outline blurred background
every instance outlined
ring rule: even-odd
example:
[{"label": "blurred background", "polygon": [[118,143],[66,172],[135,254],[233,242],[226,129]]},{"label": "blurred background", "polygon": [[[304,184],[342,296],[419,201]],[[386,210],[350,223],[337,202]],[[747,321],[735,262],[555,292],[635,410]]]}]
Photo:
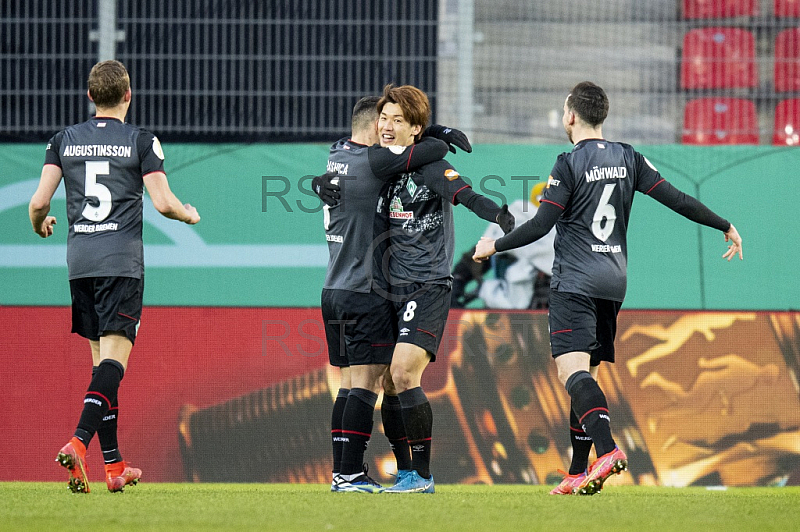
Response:
[{"label": "blurred background", "polygon": [[525,2],[517,0],[309,1],[206,0],[118,2],[114,0],[79,0],[64,2],[6,0],[0,8],[2,71],[0,82],[0,128],[4,140],[45,141],[53,131],[86,117],[85,80],[89,69],[97,60],[119,58],[130,70],[136,95],[128,120],[159,133],[163,140],[198,141],[326,141],[349,130],[349,113],[356,98],[379,91],[386,82],[416,84],[432,98],[436,121],[461,128],[476,142],[550,143],[564,141],[559,119],[565,94],[577,82],[588,78],[607,89],[612,105],[606,134],[632,143],[755,144],[797,144],[800,87],[799,34],[800,1],[794,0],[613,0],[600,5],[591,0],[572,0]]}]

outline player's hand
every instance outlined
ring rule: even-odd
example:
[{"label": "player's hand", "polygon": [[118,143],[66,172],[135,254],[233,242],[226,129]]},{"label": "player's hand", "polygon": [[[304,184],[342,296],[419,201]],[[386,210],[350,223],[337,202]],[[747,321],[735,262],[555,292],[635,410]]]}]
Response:
[{"label": "player's hand", "polygon": [[35,230],[38,235],[43,238],[47,238],[53,234],[53,227],[57,222],[55,216],[46,216],[42,223],[40,227]]},{"label": "player's hand", "polygon": [[730,228],[725,234],[725,242],[731,242],[731,246],[728,246],[728,250],[722,257],[727,259],[729,261],[738,253],[740,260],[743,260],[742,244],[742,240],[736,228],[731,224]]},{"label": "player's hand", "polygon": [[504,204],[501,209],[500,213],[497,215],[496,220],[498,224],[505,234],[511,233],[515,227],[515,217],[508,210],[508,205]]},{"label": "player's hand", "polygon": [[327,173],[322,175],[314,177],[312,181],[312,189],[325,204],[329,206],[335,206],[340,198],[340,186],[331,182],[337,175],[332,173]]},{"label": "player's hand", "polygon": [[456,152],[455,146],[468,153],[472,153],[472,148],[467,136],[460,130],[440,125],[430,125],[425,131],[423,136],[430,136],[441,140],[447,143],[450,151],[455,154]]},{"label": "player's hand", "polygon": [[200,217],[198,212],[195,207],[188,203],[185,203],[184,207],[190,217],[188,221],[184,222],[190,225],[194,225],[200,221]]},{"label": "player's hand", "polygon": [[496,253],[495,246],[495,240],[485,237],[481,237],[480,241],[477,243],[473,259],[476,262],[482,262],[490,257]]}]

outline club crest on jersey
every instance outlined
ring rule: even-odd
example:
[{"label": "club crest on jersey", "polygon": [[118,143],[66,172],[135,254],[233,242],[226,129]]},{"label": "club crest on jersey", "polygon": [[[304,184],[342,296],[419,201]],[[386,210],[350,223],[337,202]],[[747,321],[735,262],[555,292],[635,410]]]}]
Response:
[{"label": "club crest on jersey", "polygon": [[406,188],[410,195],[413,200],[413,198],[415,193],[418,187],[414,181],[410,176],[407,182]]},{"label": "club crest on jersey", "polygon": [[559,186],[560,184],[560,180],[554,179],[552,175],[551,174],[548,178],[547,184],[545,188],[550,188],[552,184],[552,186]]},{"label": "club crest on jersey", "polygon": [[448,169],[444,171],[444,176],[447,180],[452,181],[460,177],[459,173],[454,169]]},{"label": "club crest on jersey", "polygon": [[390,204],[389,213],[389,217],[395,219],[413,219],[413,212],[408,212],[404,211],[402,202],[398,197],[394,197]]}]

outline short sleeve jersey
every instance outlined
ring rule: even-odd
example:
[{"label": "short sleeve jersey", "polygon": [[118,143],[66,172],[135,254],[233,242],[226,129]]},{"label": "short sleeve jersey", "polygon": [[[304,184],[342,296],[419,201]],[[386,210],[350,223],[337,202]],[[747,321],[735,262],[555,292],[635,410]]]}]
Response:
[{"label": "short sleeve jersey", "polygon": [[65,186],[69,227],[67,253],[69,279],[92,277],[119,277],[142,278],[144,270],[142,233],[143,177],[152,172],[163,172],[163,153],[159,141],[152,133],[112,118],[94,117],[86,122],[68,127],[53,136],[47,145],[45,163],[61,167]]},{"label": "short sleeve jersey", "polygon": [[555,255],[551,286],[559,291],[618,301],[624,301],[627,282],[627,227],[635,191],[647,193],[664,179],[646,158],[634,150],[630,145],[598,139],[587,139],[576,144],[572,151],[560,155],[551,172],[542,200],[561,207],[563,212],[556,224]]},{"label": "short sleeve jersey", "polygon": [[371,168],[368,153],[373,147],[362,145],[345,138],[331,146],[327,171],[337,173],[340,190],[341,199],[337,205],[323,207],[326,236],[329,250],[329,261],[324,288],[367,293],[375,287],[387,289],[385,278],[381,272],[380,262],[388,245],[388,226],[385,213],[380,213],[378,207],[380,197],[385,191],[386,183],[374,174]]},{"label": "short sleeve jersey", "polygon": [[387,197],[391,245],[389,263],[390,281],[393,286],[405,286],[414,283],[450,284],[455,242],[452,207],[456,201],[455,196],[461,190],[469,186],[452,166],[444,160],[422,166],[418,171],[404,174],[391,186]]}]

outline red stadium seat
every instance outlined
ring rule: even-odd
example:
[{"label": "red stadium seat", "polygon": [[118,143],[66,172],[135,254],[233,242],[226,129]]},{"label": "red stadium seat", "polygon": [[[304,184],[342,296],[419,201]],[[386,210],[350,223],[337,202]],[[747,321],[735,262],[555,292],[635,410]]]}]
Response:
[{"label": "red stadium seat", "polygon": [[700,98],[687,102],[684,114],[684,126],[682,134],[682,143],[698,145],[741,144],[759,144],[759,135],[755,104],[750,100],[722,97]]},{"label": "red stadium seat", "polygon": [[684,35],[681,69],[681,88],[687,89],[749,88],[757,86],[757,78],[755,60],[755,42],[753,34],[749,31],[737,28],[710,27],[690,30]]},{"label": "red stadium seat", "polygon": [[750,16],[754,16],[758,15],[758,2],[755,0],[683,0],[683,18],[690,19],[725,18],[731,17]]},{"label": "red stadium seat", "polygon": [[779,102],[776,107],[775,111],[773,133],[773,145],[786,146],[796,146],[800,145],[800,99],[788,99]]},{"label": "red stadium seat", "polygon": [[800,91],[800,28],[792,28],[781,31],[777,36],[775,42],[775,57],[774,84],[776,92],[789,92]]},{"label": "red stadium seat", "polygon": [[785,17],[796,18],[800,17],[800,0],[774,0],[774,13],[776,17]]}]

